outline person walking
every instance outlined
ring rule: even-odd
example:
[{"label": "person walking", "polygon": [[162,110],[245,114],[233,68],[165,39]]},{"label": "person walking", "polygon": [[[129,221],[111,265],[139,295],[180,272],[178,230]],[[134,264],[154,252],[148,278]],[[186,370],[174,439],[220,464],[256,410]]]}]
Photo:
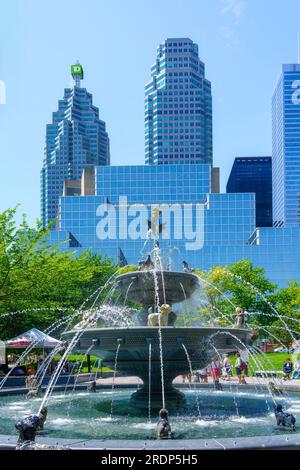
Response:
[{"label": "person walking", "polygon": [[237,352],[235,356],[236,357],[235,366],[236,374],[238,379],[238,383],[240,384],[244,383],[242,381],[242,360],[240,356],[240,353]]},{"label": "person walking", "polygon": [[231,364],[229,359],[228,354],[224,354],[222,372],[222,378],[224,378],[224,380],[228,381],[230,380],[230,376],[232,372]]},{"label": "person walking", "polygon": [[300,359],[298,356],[294,364],[294,369],[292,373],[291,379],[296,379],[300,378]]},{"label": "person walking", "polygon": [[221,364],[217,356],[215,356],[212,361],[211,364],[211,374],[214,381],[219,379],[221,375]]}]

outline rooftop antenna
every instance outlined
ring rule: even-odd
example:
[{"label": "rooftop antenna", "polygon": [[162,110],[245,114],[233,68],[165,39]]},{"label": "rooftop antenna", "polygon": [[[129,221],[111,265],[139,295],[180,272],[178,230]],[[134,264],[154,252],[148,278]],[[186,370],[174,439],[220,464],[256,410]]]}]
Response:
[{"label": "rooftop antenna", "polygon": [[83,68],[81,64],[80,64],[78,60],[75,65],[71,65],[71,74],[73,78],[75,87],[80,87],[80,82],[83,78],[84,77]]}]

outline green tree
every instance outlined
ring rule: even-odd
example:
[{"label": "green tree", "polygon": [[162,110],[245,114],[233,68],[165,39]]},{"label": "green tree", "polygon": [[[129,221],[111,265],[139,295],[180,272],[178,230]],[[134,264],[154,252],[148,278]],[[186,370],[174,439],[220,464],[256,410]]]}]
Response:
[{"label": "green tree", "polygon": [[215,267],[207,272],[197,272],[201,279],[208,301],[208,306],[198,313],[218,319],[218,322],[224,325],[232,325],[235,320],[234,306],[242,307],[249,312],[247,323],[248,327],[257,330],[261,337],[268,337],[272,341],[290,341],[294,338],[298,338],[300,333],[300,285],[294,281],[284,288],[279,288],[265,277],[264,269],[255,267],[251,261],[245,259],[225,267]]},{"label": "green tree", "polygon": [[249,259],[244,259],[225,267],[215,267],[206,273],[204,272],[199,272],[200,277],[210,305],[210,313],[221,318],[229,324],[235,323],[235,306],[238,306],[250,312],[251,312],[251,322],[261,324],[272,323],[272,316],[263,316],[262,314],[272,314],[272,309],[269,300],[270,295],[276,290],[277,286],[269,281],[265,276],[263,268],[254,267],[253,263]]},{"label": "green tree", "polygon": [[275,306],[276,310],[281,317],[282,318],[272,323],[272,333],[277,336],[283,341],[289,341],[293,337],[299,340],[300,328],[300,286],[296,281],[292,281],[286,288],[279,288],[270,299],[271,303]]},{"label": "green tree", "polygon": [[[19,333],[34,326],[43,329],[52,324],[61,314],[60,309],[64,308],[67,313],[72,313],[97,289],[104,285],[108,278],[117,270],[117,266],[112,264],[111,260],[105,259],[99,255],[86,251],[78,255],[68,251],[60,251],[58,246],[51,246],[47,244],[47,238],[50,228],[45,228],[38,222],[35,228],[29,227],[24,216],[21,225],[17,227],[15,221],[16,208],[0,213],[0,334],[2,339]],[[7,312],[23,311],[27,312],[13,316],[6,315]],[[108,290],[104,290],[99,300],[103,299]]]}]

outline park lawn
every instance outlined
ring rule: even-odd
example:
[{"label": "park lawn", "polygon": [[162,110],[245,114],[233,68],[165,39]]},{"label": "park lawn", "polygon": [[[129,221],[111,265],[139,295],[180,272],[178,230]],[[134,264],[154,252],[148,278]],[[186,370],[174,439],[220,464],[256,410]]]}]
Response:
[{"label": "park lawn", "polygon": [[[292,354],[282,353],[267,353],[265,354],[255,355],[257,365],[251,356],[248,365],[249,372],[249,376],[255,375],[255,371],[264,369],[269,371],[271,370],[282,371],[283,364],[285,360],[289,357],[294,363],[294,358]],[[86,355],[82,354],[70,354],[68,357],[68,362],[74,363],[77,361],[81,364],[82,361],[81,373],[88,373],[87,363],[87,359]],[[91,366],[92,364],[91,372],[100,372],[100,368],[98,367],[98,363],[97,361],[101,358],[91,355]],[[233,375],[236,375],[235,368],[235,361],[236,359],[234,355],[230,355],[229,357],[232,367]],[[113,370],[104,364],[103,364],[102,367],[102,372],[108,372]],[[57,362],[60,360],[61,356],[58,355],[54,357]],[[96,367],[92,366],[96,363]]]},{"label": "park lawn", "polygon": [[[273,370],[276,371],[282,371],[283,364],[285,360],[289,357],[294,363],[294,358],[292,354],[282,353],[266,353],[266,354],[255,355],[256,363],[251,356],[248,365],[249,375],[255,375],[255,371],[264,369],[269,371]],[[87,363],[86,356],[82,354],[74,354],[68,356],[68,361],[72,362],[76,362],[76,360],[80,362],[80,364],[83,359],[83,366],[80,372],[87,373]],[[234,366],[236,358],[233,354],[230,358],[231,366],[232,364],[233,375],[236,375]],[[95,356],[91,356],[91,362],[92,366],[99,359]],[[102,369],[103,372],[113,370],[104,365],[103,364]],[[92,371],[95,372],[100,369],[92,368]]]},{"label": "park lawn", "polygon": [[[254,375],[256,370],[271,370],[282,371],[283,363],[289,356],[293,362],[293,358],[292,354],[282,353],[268,353],[264,354],[260,354],[257,358],[257,355],[255,356],[257,365],[251,356],[248,365],[249,371],[249,375]],[[72,354],[68,356],[68,361],[73,363],[77,361],[81,363],[83,360],[83,365],[80,372],[84,373],[88,372],[87,365],[87,360],[85,355],[81,354]],[[230,356],[230,360],[232,367],[233,373],[235,376],[235,369],[234,365],[236,360],[234,355]],[[99,358],[91,355],[91,365],[93,366],[94,362],[99,360]],[[102,369],[103,373],[104,372],[113,370],[103,364]],[[92,372],[96,372],[100,370],[96,367],[92,367]],[[58,361],[61,357],[59,355],[54,358]]]},{"label": "park lawn", "polygon": [[[67,361],[70,362],[74,363],[77,361],[81,364],[82,360],[83,361],[81,369],[81,373],[87,373],[88,371],[87,363],[87,359],[86,355],[82,354],[69,354],[68,357]],[[97,364],[100,358],[95,356],[91,355],[91,367],[92,365],[91,371],[94,372],[100,372],[100,368],[97,366],[98,367],[93,367],[94,364],[98,365]],[[111,368],[107,367],[104,363],[101,368],[102,372],[104,372],[111,371]],[[61,356],[55,356],[55,360],[58,362],[60,360]]]}]

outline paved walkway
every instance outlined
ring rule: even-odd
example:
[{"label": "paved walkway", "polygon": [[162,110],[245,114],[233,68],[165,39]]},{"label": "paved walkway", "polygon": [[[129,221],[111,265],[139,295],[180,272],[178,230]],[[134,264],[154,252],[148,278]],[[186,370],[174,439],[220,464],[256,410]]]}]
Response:
[{"label": "paved walkway", "polygon": [[[250,377],[246,377],[246,384],[248,385],[257,386],[262,385],[266,386],[271,380],[277,386],[289,389],[290,388],[296,389],[300,391],[300,379],[283,381],[285,380],[274,378],[266,378]],[[126,384],[137,385],[142,384],[142,380],[137,377],[133,376],[129,377],[115,377],[115,384]],[[98,379],[97,382],[99,384],[108,385],[113,383],[113,377]],[[237,379],[233,377],[229,381],[221,380],[222,385],[238,385]],[[181,375],[174,380],[174,385],[184,385]],[[209,376],[208,381],[209,384],[213,384],[213,380]],[[187,385],[190,383],[186,380],[185,383]],[[204,386],[207,384],[199,384]],[[240,386],[243,387],[242,383]]]}]

